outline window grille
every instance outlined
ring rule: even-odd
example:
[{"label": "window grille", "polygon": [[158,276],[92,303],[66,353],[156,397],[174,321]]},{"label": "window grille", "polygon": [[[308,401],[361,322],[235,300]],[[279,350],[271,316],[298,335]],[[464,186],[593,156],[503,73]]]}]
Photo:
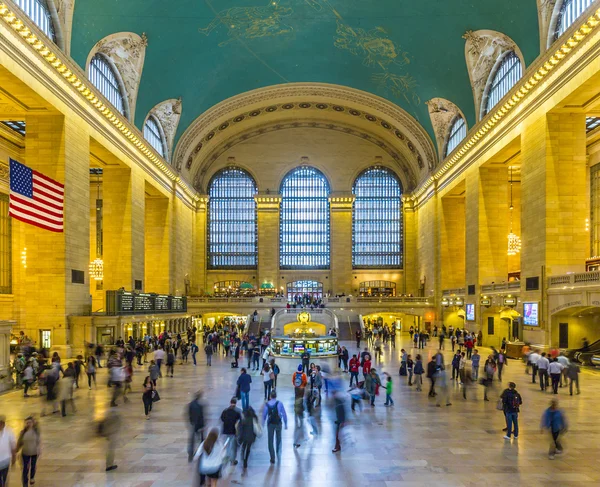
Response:
[{"label": "window grille", "polygon": [[209,185],[208,220],[208,267],[212,269],[252,269],[257,267],[257,220],[256,203],[254,199],[257,189],[255,182],[247,172],[239,168],[230,167],[220,171],[214,176]]},{"label": "window grille", "polygon": [[467,127],[464,118],[458,116],[451,125],[445,151],[444,157],[451,153],[460,143],[466,136],[467,132]]},{"label": "window grille", "polygon": [[328,269],[330,264],[330,220],[328,196],[329,192],[329,185],[324,175],[315,168],[303,166],[292,170],[284,179],[281,186],[282,197],[280,223],[280,268],[285,269]]},{"label": "window grille", "polygon": [[24,12],[42,31],[49,38],[55,43],[55,38],[51,14],[45,1],[35,0],[13,0],[15,4],[21,8]]},{"label": "window grille", "polygon": [[103,55],[97,54],[91,59],[89,70],[90,81],[121,114],[126,116],[125,109],[124,94],[121,89],[117,75],[112,67]]},{"label": "window grille", "polygon": [[159,122],[152,115],[148,117],[144,126],[144,137],[157,152],[160,156],[165,157],[165,142],[160,129]]},{"label": "window grille", "polygon": [[492,82],[488,90],[485,102],[485,114],[489,113],[498,102],[509,92],[522,76],[522,68],[520,60],[514,51],[509,51],[503,58],[500,64],[493,75]]},{"label": "window grille", "polygon": [[355,197],[353,212],[353,268],[402,268],[403,263],[402,212],[402,190],[400,182],[392,172],[385,168],[373,167],[365,171],[356,179],[353,190]]},{"label": "window grille", "polygon": [[559,12],[556,27],[555,39],[558,39],[581,15],[593,2],[595,0],[564,0],[564,1]]}]

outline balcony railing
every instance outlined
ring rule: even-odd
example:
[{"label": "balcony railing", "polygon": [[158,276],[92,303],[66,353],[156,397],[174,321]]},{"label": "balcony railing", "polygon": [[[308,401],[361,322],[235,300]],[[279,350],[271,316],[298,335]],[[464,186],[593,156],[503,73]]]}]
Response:
[{"label": "balcony railing", "polygon": [[466,294],[466,288],[462,288],[447,289],[442,291],[443,296],[464,295]]},{"label": "balcony railing", "polygon": [[592,285],[600,285],[600,271],[590,271],[592,272],[574,273],[565,275],[551,276],[548,279],[548,288],[557,288]]},{"label": "balcony railing", "polygon": [[486,293],[496,292],[511,291],[516,292],[520,290],[521,285],[521,281],[512,281],[508,282],[504,282],[504,283],[481,285],[481,292]]},{"label": "balcony railing", "polygon": [[[394,303],[417,304],[422,304],[426,305],[433,304],[433,297],[411,297],[407,296],[389,297],[362,297],[346,296],[344,297],[337,297],[323,298],[323,304],[330,304],[339,305],[357,303]],[[226,303],[241,303],[271,305],[275,305],[282,306],[287,304],[286,298],[258,297],[208,297],[206,296],[200,297],[188,296],[188,304],[201,303],[211,304]]]}]

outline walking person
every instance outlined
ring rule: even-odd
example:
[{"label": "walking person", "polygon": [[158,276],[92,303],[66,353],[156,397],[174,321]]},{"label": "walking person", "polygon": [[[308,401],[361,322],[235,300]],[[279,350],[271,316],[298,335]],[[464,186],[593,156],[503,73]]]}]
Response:
[{"label": "walking person", "polygon": [[160,346],[154,353],[154,360],[158,368],[159,373],[159,377],[162,378],[162,364],[165,358],[165,351]]},{"label": "walking person", "polygon": [[274,375],[269,364],[265,363],[262,368],[261,375],[263,376],[264,396],[264,402],[268,401],[273,385]]},{"label": "walking person", "polygon": [[416,361],[414,365],[414,373],[415,379],[414,383],[416,387],[416,391],[422,391],[422,377],[425,371],[423,366],[421,354],[416,354]]},{"label": "walking person", "polygon": [[538,354],[536,350],[534,350],[529,354],[528,359],[530,366],[531,364],[532,372],[532,383],[536,384],[536,378],[538,374],[538,368],[537,366],[538,362],[541,357],[542,356]]},{"label": "walking person", "polygon": [[567,369],[567,377],[569,380],[569,390],[571,397],[573,394],[573,385],[575,382],[576,388],[576,394],[580,394],[579,382],[579,378],[580,368],[575,362],[570,362],[570,363]]},{"label": "walking person", "polygon": [[272,389],[275,390],[277,386],[277,379],[280,372],[280,370],[279,366],[275,363],[275,359],[271,359],[270,362],[271,369],[273,374],[273,382]]},{"label": "walking person", "polygon": [[196,354],[198,353],[199,349],[199,348],[196,343],[194,338],[192,341],[191,348],[190,348],[192,356],[194,366],[197,366]]},{"label": "walking person", "polygon": [[240,375],[237,380],[237,386],[241,400],[242,404],[242,408],[244,411],[248,409],[249,405],[249,401],[250,385],[252,382],[252,378],[247,372],[246,368],[242,368]]},{"label": "walking person", "polygon": [[559,359],[555,359],[549,363],[548,370],[549,374],[550,374],[553,392],[554,394],[558,394],[559,383],[560,383],[564,366],[557,360]]},{"label": "walking person", "polygon": [[471,361],[472,369],[471,367],[472,377],[473,381],[477,381],[479,377],[479,371],[481,355],[479,353],[477,349],[474,349],[472,354],[471,357]]},{"label": "walking person", "polygon": [[411,386],[413,385],[414,365],[414,362],[411,357],[410,353],[407,357],[406,368],[408,376],[408,385]]},{"label": "walking person", "polygon": [[452,404],[450,401],[450,390],[448,385],[447,374],[445,369],[441,368],[435,373],[436,379],[436,383],[438,390],[436,405],[437,407],[441,407],[442,401],[445,400],[445,406],[451,406]]},{"label": "walking person", "polygon": [[16,463],[17,455],[17,443],[13,431],[6,426],[6,418],[4,415],[0,415],[0,487],[4,487],[8,485],[7,479],[10,466],[12,466]]},{"label": "walking person", "polygon": [[239,425],[238,441],[239,441],[241,448],[241,458],[243,462],[243,467],[245,470],[248,466],[248,461],[251,449],[252,446],[256,439],[262,436],[262,428],[253,407],[248,407],[248,409],[243,412],[242,419]]},{"label": "walking person", "polygon": [[174,372],[175,358],[175,354],[172,348],[169,348],[167,353],[166,370],[166,376],[169,377],[169,371],[170,373],[170,377],[173,378]]},{"label": "walking person", "polygon": [[204,441],[203,430],[205,426],[204,411],[204,406],[201,400],[202,396],[202,391],[196,391],[194,398],[188,405],[188,417],[190,428],[188,447],[188,462],[192,462],[195,450],[196,437],[200,436],[200,442]]},{"label": "walking person", "polygon": [[335,445],[331,452],[335,453],[341,451],[341,433],[346,421],[346,411],[345,396],[338,391],[334,396],[335,418],[336,431],[335,440]]},{"label": "walking person", "polygon": [[482,383],[484,386],[484,401],[489,401],[488,396],[488,390],[493,384],[493,379],[496,369],[496,365],[491,354],[486,361],[484,365],[484,373],[485,377],[482,379]]},{"label": "walking person", "polygon": [[301,441],[305,440],[304,431],[304,421],[305,399],[307,404],[310,403],[314,403],[314,399],[311,391],[306,391],[306,398],[302,397],[296,397],[294,401],[294,440],[293,444],[294,448],[299,448],[301,445]]},{"label": "walking person", "polygon": [[106,416],[100,424],[99,429],[100,436],[104,437],[107,441],[106,460],[106,466],[105,470],[108,472],[117,469],[117,465],[115,463],[115,452],[118,440],[118,439],[122,433],[121,428],[121,418],[116,409],[110,408],[108,411]]},{"label": "walking person", "polygon": [[292,376],[292,383],[294,387],[295,397],[296,398],[300,397],[304,397],[305,388],[307,384],[307,377],[303,370],[304,366],[299,364],[297,370]]},{"label": "walking person", "polygon": [[381,381],[379,376],[376,372],[376,369],[372,368],[365,378],[365,388],[366,392],[370,395],[370,403],[371,407],[375,407],[375,396],[377,395],[378,389],[381,385]]},{"label": "walking person", "polygon": [[92,388],[92,380],[96,388],[96,360],[93,355],[90,355],[87,360],[86,367],[86,373],[88,380],[88,387],[90,391]]},{"label": "walking person", "polygon": [[[263,412],[263,424],[267,424],[268,438],[268,445],[271,464],[275,463],[275,457],[277,451],[277,457],[281,460],[281,446],[282,426],[283,424],[287,431],[287,415],[283,404],[277,400],[277,395],[276,391],[271,391],[271,398],[265,405]],[[276,450],[274,444],[274,439],[276,435]]]},{"label": "walking person", "polygon": [[204,349],[206,356],[206,365],[211,367],[212,363],[213,347],[212,343],[208,342],[205,346]]},{"label": "walking person", "polygon": [[436,395],[435,389],[436,375],[437,368],[435,355],[431,359],[427,366],[427,376],[430,380],[430,390],[428,396],[431,397],[435,397]]},{"label": "walking person", "polygon": [[500,381],[502,381],[502,373],[504,366],[507,366],[506,359],[506,357],[504,349],[501,349],[498,354],[497,357],[498,379]]},{"label": "walking person", "polygon": [[357,386],[358,384],[358,377],[360,362],[360,361],[355,353],[353,356],[349,363],[350,381],[349,387],[351,388],[354,380],[355,380]]},{"label": "walking person", "polygon": [[143,386],[143,391],[142,398],[146,420],[150,420],[150,413],[152,410],[153,402],[153,398],[155,390],[155,380],[153,381],[151,377],[147,376],[144,381]]},{"label": "walking person", "polygon": [[38,458],[41,454],[41,438],[39,429],[34,417],[30,416],[25,419],[25,428],[20,432],[17,444],[17,452],[21,450],[23,467],[22,470],[22,483],[23,487],[35,484],[35,478],[37,462]]},{"label": "walking person", "polygon": [[387,379],[385,383],[386,391],[386,400],[384,404],[384,406],[388,407],[389,406],[394,406],[394,402],[392,398],[393,386],[393,384],[392,379],[390,375],[386,373],[383,374],[387,376]]},{"label": "walking person", "polygon": [[537,361],[537,367],[540,383],[540,387],[542,391],[546,390],[549,384],[549,376],[548,372],[549,362],[545,352],[542,352],[541,357]]},{"label": "walking person", "polygon": [[200,484],[203,485],[205,478],[208,478],[208,486],[216,486],[219,478],[220,478],[224,460],[226,455],[227,443],[222,446],[218,443],[219,437],[219,430],[213,427],[209,432],[206,439],[201,443],[194,457],[198,462],[198,471],[200,474]]},{"label": "walking person", "polygon": [[509,381],[508,388],[504,390],[500,397],[502,403],[502,407],[505,417],[507,430],[504,439],[510,440],[512,434],[516,440],[519,434],[518,417],[522,403],[521,395],[517,392],[515,383]]},{"label": "walking person", "polygon": [[233,465],[238,465],[237,456],[237,447],[238,445],[236,435],[237,427],[242,418],[242,411],[237,406],[237,398],[232,396],[229,407],[222,411],[220,418],[222,425],[222,433],[227,440],[227,453],[225,459]]},{"label": "walking person", "polygon": [[559,438],[567,429],[567,422],[564,412],[558,408],[558,400],[554,398],[551,402],[550,407],[543,413],[541,425],[542,430],[547,429],[551,435],[551,441],[549,451],[549,459],[554,459],[556,454],[563,454],[563,449]]}]

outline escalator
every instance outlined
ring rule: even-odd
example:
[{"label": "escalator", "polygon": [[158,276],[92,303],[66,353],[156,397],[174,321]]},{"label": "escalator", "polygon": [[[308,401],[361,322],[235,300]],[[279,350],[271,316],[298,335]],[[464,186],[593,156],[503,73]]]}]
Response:
[{"label": "escalator", "polygon": [[577,361],[583,365],[592,365],[596,366],[600,364],[600,340],[595,341],[586,347],[578,349],[567,349],[564,354],[571,360]]}]

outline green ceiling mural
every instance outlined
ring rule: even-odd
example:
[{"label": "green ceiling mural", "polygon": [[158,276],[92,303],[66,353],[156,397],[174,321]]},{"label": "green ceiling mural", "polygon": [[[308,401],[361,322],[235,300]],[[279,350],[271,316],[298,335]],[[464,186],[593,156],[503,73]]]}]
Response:
[{"label": "green ceiling mural", "polygon": [[83,68],[92,46],[101,38],[116,32],[147,33],[148,44],[136,110],[136,121],[139,127],[150,109],[165,99],[183,97],[183,109],[177,137],[204,111],[224,99],[256,88],[289,82],[319,82],[340,84],[374,93],[396,103],[413,115],[434,138],[425,102],[434,97],[448,98],[462,109],[471,125],[475,119],[472,94],[465,63],[463,34],[468,30],[488,29],[500,31],[512,38],[520,48],[528,65],[539,53],[536,0],[199,0],[76,0],[72,42],[72,56]]}]

